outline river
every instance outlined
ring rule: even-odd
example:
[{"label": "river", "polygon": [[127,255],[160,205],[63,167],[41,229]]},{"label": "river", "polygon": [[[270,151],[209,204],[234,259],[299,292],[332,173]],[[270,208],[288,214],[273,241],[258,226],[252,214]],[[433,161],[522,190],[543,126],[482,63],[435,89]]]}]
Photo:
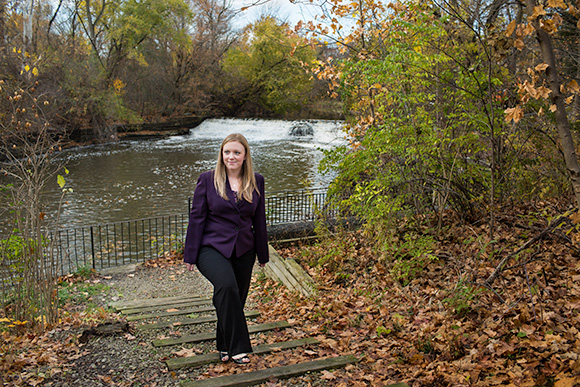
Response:
[{"label": "river", "polygon": [[[236,132],[244,135],[250,144],[255,170],[265,176],[267,192],[327,186],[332,176],[323,176],[318,171],[318,164],[322,157],[322,149],[330,149],[344,142],[343,124],[338,121],[307,121],[314,127],[313,135],[296,137],[290,134],[293,121],[246,119],[209,119],[190,131],[188,135],[152,139],[126,140],[115,143],[83,147],[65,150],[61,154],[70,172],[66,177],[66,187],[73,189],[72,193],[67,194],[61,217],[61,226],[65,228],[168,215],[186,213],[189,198],[193,193],[199,174],[214,167],[221,142],[228,134]],[[51,204],[57,201],[58,191],[55,181],[55,190],[49,194]],[[54,209],[48,209],[47,216],[54,215]]]}]

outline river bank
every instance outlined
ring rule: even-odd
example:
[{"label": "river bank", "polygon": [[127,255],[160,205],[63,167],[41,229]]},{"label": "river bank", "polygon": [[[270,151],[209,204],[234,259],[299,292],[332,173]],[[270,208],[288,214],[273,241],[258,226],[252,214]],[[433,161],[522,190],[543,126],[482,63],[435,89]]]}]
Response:
[{"label": "river bank", "polygon": [[193,115],[187,115],[178,117],[164,118],[159,118],[149,121],[145,121],[138,123],[123,123],[111,124],[108,131],[109,135],[105,138],[97,137],[91,128],[79,128],[70,132],[63,141],[62,148],[69,148],[118,141],[124,139],[155,138],[189,134],[190,129],[197,127],[205,120],[214,117]]}]

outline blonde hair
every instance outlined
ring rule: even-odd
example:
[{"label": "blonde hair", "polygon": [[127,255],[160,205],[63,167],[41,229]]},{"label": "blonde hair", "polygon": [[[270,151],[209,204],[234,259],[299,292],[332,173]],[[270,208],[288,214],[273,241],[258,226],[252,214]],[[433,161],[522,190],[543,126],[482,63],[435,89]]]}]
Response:
[{"label": "blonde hair", "polygon": [[226,200],[229,200],[226,191],[226,181],[227,177],[225,164],[223,160],[223,148],[227,143],[235,141],[240,143],[245,149],[245,159],[242,165],[241,177],[242,179],[241,188],[237,193],[238,200],[244,198],[247,202],[252,203],[253,193],[254,189],[259,194],[253,169],[249,145],[245,137],[238,133],[234,133],[227,136],[223,141],[220,148],[214,175],[214,185],[217,193]]}]

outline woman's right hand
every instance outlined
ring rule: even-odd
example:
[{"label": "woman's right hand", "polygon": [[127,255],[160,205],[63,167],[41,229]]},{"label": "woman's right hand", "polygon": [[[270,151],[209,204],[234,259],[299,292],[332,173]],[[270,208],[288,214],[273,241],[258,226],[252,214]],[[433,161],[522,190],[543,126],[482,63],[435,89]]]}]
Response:
[{"label": "woman's right hand", "polygon": [[187,263],[186,262],[186,267],[188,271],[193,271],[195,266],[195,264]]}]

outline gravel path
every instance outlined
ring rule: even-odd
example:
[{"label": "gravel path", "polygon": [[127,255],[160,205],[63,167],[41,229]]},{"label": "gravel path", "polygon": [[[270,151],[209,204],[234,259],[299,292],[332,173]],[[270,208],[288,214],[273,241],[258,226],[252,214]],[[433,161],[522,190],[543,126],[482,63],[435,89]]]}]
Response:
[{"label": "gravel path", "polygon": [[184,265],[175,265],[162,268],[156,267],[149,267],[131,265],[102,272],[103,277],[106,284],[111,287],[110,294],[112,301],[120,301],[179,296],[190,296],[194,295],[207,296],[211,296],[212,292],[212,286],[197,270],[191,271],[187,271]]},{"label": "gravel path", "polygon": [[[96,337],[92,338],[85,344],[79,344],[81,353],[70,369],[56,375],[43,385],[50,386],[81,386],[85,387],[100,386],[177,386],[180,381],[197,376],[204,369],[168,372],[164,360],[183,348],[168,347],[154,348],[151,343],[154,339],[176,335],[205,332],[215,329],[214,323],[191,326],[154,330],[133,330],[131,334]],[[190,295],[211,296],[213,286],[196,270],[187,272],[184,265],[167,266],[162,268],[139,265],[125,267],[101,273],[102,281],[110,287],[109,292],[99,301],[106,305],[113,301],[120,301]],[[196,344],[197,351],[214,352],[215,342]]]}]

